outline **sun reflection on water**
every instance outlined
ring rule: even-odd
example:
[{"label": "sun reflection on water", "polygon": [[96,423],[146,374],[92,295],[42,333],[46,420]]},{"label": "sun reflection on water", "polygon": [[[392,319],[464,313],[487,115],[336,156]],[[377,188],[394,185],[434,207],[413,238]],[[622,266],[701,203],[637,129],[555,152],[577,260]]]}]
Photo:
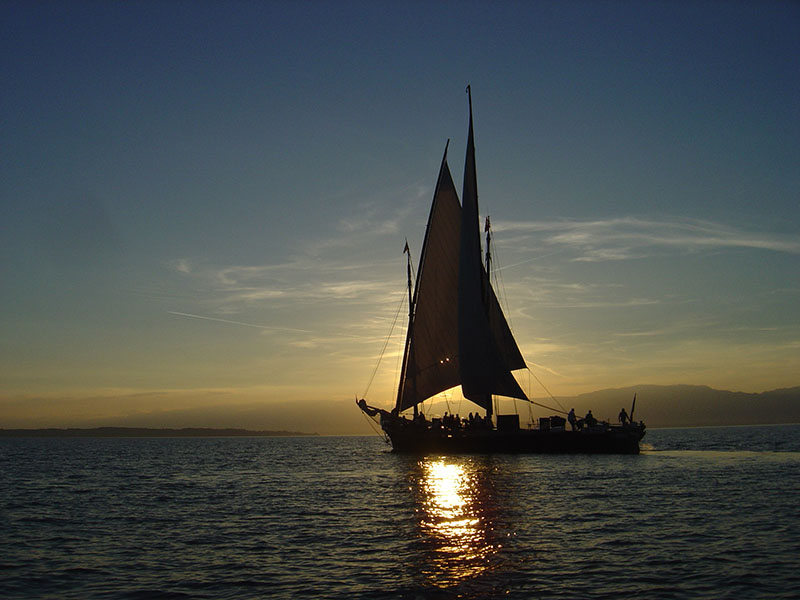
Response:
[{"label": "sun reflection on water", "polygon": [[486,508],[486,487],[479,469],[470,461],[447,461],[443,459],[422,459],[419,464],[421,471],[419,486],[420,499],[419,522],[424,542],[429,545],[430,555],[424,574],[430,583],[438,587],[448,587],[468,578],[475,577],[489,568],[489,558],[497,551],[497,547],[491,543],[489,535],[492,529]]}]

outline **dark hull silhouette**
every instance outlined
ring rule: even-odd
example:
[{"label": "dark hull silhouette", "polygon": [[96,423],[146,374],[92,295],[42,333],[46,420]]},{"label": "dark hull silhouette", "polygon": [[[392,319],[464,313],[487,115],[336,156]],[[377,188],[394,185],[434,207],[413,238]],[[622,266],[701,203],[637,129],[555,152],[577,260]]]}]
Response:
[{"label": "dark hull silhouette", "polygon": [[500,431],[493,429],[475,431],[463,430],[450,431],[434,428],[398,419],[384,424],[384,430],[390,439],[394,452],[403,453],[429,454],[433,453],[448,454],[534,453],[539,454],[639,454],[639,441],[645,436],[644,424],[619,426],[604,425],[577,431],[561,430],[520,429],[513,431]]}]

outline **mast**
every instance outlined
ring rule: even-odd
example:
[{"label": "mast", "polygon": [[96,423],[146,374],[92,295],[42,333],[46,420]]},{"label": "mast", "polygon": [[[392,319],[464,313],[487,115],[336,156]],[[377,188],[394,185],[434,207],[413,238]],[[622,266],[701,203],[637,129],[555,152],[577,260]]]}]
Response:
[{"label": "mast", "polygon": [[[483,288],[483,292],[484,306],[488,307],[492,290],[491,281],[491,265],[492,259],[490,242],[491,244],[490,222],[488,214],[485,219],[485,234],[486,238],[485,259],[485,284]],[[487,408],[487,416],[490,420],[493,413],[494,405],[490,396]],[[491,314],[489,313],[490,327],[491,325]],[[471,103],[471,93],[470,95],[470,105]]]},{"label": "mast", "polygon": [[[402,399],[406,382],[406,375],[408,372],[408,365],[411,348],[411,336],[414,314],[414,304],[412,280],[412,276],[411,257],[407,239],[406,240],[403,252],[407,257],[407,280],[408,302],[408,324],[406,341],[404,347],[404,354],[402,364],[401,374],[396,403],[397,414],[402,410]],[[416,396],[416,380],[412,370],[411,381],[411,390]],[[413,409],[415,417],[418,413],[418,409],[415,403]]]},{"label": "mast", "polygon": [[[412,271],[410,250],[406,239],[405,250],[407,257],[407,281],[409,305],[409,329],[413,321],[414,311],[414,302],[412,292],[413,291],[412,284]],[[411,382],[411,388],[416,396],[416,378],[412,373]],[[414,417],[416,417],[418,413],[418,408],[416,403],[413,408]],[[410,352],[410,343],[408,346]]]},{"label": "mast", "polygon": [[485,262],[485,266],[487,277],[487,284],[484,295],[484,302],[487,307],[489,304],[489,297],[488,290],[491,286],[491,265],[492,261],[491,250],[491,241],[490,220],[488,214],[485,219],[485,235],[486,239]]},{"label": "mast", "polygon": [[470,115],[462,198],[462,220],[460,241],[458,299],[459,359],[462,390],[464,397],[486,409],[488,417],[492,414],[492,395],[500,395],[523,399],[527,397],[512,374],[510,369],[522,368],[525,364],[489,280],[487,269],[491,269],[491,256],[489,251],[489,264],[484,266],[481,249],[471,90],[467,85]]}]

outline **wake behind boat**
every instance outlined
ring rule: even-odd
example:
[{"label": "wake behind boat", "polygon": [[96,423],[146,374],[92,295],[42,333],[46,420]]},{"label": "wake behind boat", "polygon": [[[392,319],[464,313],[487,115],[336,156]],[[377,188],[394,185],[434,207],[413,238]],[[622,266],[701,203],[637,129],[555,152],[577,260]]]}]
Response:
[{"label": "wake behind boat", "polygon": [[[565,417],[555,416],[539,420],[538,427],[521,428],[518,414],[493,415],[493,398],[499,396],[531,402],[511,372],[527,367],[491,284],[491,229],[488,216],[485,223],[486,241],[485,257],[481,249],[471,95],[469,85],[469,127],[461,206],[447,162],[447,146],[444,153],[424,238],[416,284],[412,284],[410,254],[406,245],[408,268],[409,320],[398,392],[394,408],[390,411],[370,406],[363,398],[357,402],[363,412],[379,421],[395,452],[436,453],[598,453],[637,454],[646,426],[632,421],[635,405],[620,425],[592,422],[579,423],[570,419],[572,427],[567,430]],[[476,414],[465,420],[448,415],[428,420],[418,408],[419,404],[440,393],[460,385],[464,397],[486,411],[484,417]],[[402,413],[413,409],[413,417],[409,419]]]}]

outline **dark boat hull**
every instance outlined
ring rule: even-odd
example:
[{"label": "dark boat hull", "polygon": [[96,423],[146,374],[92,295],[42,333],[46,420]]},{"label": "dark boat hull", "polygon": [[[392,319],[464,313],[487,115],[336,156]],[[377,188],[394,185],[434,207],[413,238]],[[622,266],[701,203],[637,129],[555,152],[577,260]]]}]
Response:
[{"label": "dark boat hull", "polygon": [[522,429],[511,431],[486,430],[482,431],[448,431],[397,424],[392,424],[384,428],[391,441],[393,452],[425,454],[435,453],[444,454],[481,454],[504,453],[561,454],[639,454],[639,441],[644,437],[645,429],[644,425],[607,426],[579,431]]}]

